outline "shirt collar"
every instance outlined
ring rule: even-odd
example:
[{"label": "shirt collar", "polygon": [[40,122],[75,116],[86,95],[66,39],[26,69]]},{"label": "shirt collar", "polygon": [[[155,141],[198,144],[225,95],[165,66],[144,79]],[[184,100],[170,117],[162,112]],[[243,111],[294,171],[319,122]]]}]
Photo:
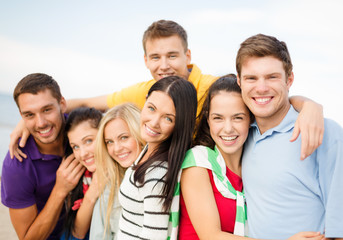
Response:
[{"label": "shirt collar", "polygon": [[[291,104],[289,111],[288,112],[279,125],[266,131],[262,136],[270,136],[274,132],[284,133],[289,131],[294,128],[294,124],[297,119],[298,115],[298,111],[297,113]],[[255,122],[251,124],[251,127],[260,135],[261,135],[257,124],[255,119]]]}]

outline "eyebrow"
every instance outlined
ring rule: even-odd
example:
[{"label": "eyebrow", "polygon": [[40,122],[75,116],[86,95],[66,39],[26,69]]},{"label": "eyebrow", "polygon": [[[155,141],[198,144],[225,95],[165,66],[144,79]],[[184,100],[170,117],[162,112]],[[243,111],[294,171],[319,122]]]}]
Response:
[{"label": "eyebrow", "polygon": [[[51,107],[55,104],[52,103],[50,104],[48,104],[40,108],[40,110],[50,107]],[[21,111],[21,114],[26,115],[24,114],[33,113],[30,111]]]},{"label": "eyebrow", "polygon": [[[147,57],[152,57],[162,55],[157,53],[152,53],[147,55],[149,56]],[[177,51],[169,51],[171,52],[167,52],[167,54],[178,54],[181,52]]]},{"label": "eyebrow", "polygon": [[90,134],[85,136],[80,140],[84,141],[83,140],[89,137],[93,136],[95,135]]},{"label": "eyebrow", "polygon": [[[165,115],[169,116],[173,116],[175,119],[175,115],[170,113],[165,113]],[[153,103],[148,101],[147,103],[152,105],[153,107],[157,109],[157,108]]]}]

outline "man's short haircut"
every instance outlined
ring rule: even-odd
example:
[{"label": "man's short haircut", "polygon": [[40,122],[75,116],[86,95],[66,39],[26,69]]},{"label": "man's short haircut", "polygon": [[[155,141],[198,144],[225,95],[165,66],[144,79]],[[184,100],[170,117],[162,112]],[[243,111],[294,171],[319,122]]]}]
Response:
[{"label": "man's short haircut", "polygon": [[54,98],[59,102],[60,102],[62,97],[58,83],[50,76],[42,73],[34,73],[28,75],[21,80],[19,82],[15,88],[13,93],[13,97],[19,109],[18,99],[19,95],[24,93],[28,93],[36,95],[40,92],[45,91],[46,89],[50,90],[51,93]]},{"label": "man's short haircut", "polygon": [[250,57],[261,57],[272,56],[282,61],[285,72],[287,77],[291,75],[293,67],[290,55],[288,51],[286,43],[282,41],[280,41],[276,38],[271,36],[261,34],[257,34],[247,39],[241,44],[236,57],[236,70],[239,77],[241,74],[242,66],[245,60]]},{"label": "man's short haircut", "polygon": [[143,45],[145,55],[146,53],[146,42],[149,40],[153,40],[159,38],[163,38],[170,37],[175,35],[179,37],[181,39],[185,52],[189,49],[188,48],[187,34],[183,27],[181,26],[177,23],[173,21],[169,20],[158,20],[160,21],[153,22],[144,33],[143,38]]}]

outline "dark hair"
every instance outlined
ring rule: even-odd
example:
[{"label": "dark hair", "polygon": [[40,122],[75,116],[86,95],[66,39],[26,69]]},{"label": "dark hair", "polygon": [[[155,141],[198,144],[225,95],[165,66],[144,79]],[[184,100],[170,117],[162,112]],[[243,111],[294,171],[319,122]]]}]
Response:
[{"label": "dark hair", "polygon": [[283,64],[284,69],[287,77],[291,75],[293,67],[290,55],[288,51],[287,46],[285,42],[281,41],[274,37],[261,34],[257,34],[247,39],[241,44],[236,57],[236,69],[238,76],[242,76],[241,75],[242,66],[245,60],[249,57],[261,57],[272,56],[280,60]]},{"label": "dark hair", "polygon": [[94,108],[82,107],[78,108],[77,108],[70,112],[67,119],[65,128],[65,132],[67,133],[82,122],[87,121],[90,123],[93,128],[98,128],[98,126],[102,117],[102,112]]},{"label": "dark hair", "polygon": [[[102,113],[98,110],[94,108],[82,107],[73,110],[69,115],[66,122],[65,130],[65,134],[66,134],[80,124],[86,121],[90,123],[91,127],[98,128],[98,126],[102,117]],[[64,223],[64,228],[66,236],[67,240],[72,234],[74,227],[77,211],[72,210],[71,208],[76,200],[84,198],[83,189],[83,177],[81,177],[77,185],[70,193],[70,194],[66,200],[66,217]],[[68,146],[68,150],[66,151],[66,155],[69,155],[73,152],[70,146]]]},{"label": "dark hair", "polygon": [[[196,128],[196,136],[194,140],[194,145],[203,145],[208,147],[214,150],[215,143],[211,136],[208,121],[210,109],[211,99],[221,91],[231,92],[235,92],[241,94],[241,90],[237,82],[237,78],[235,74],[228,74],[216,80],[209,88],[204,96],[205,98],[202,109],[199,116],[199,120],[198,124]],[[249,109],[247,108],[249,112],[251,121],[253,118],[253,116]]]},{"label": "dark hair", "polygon": [[173,131],[169,137],[163,142],[157,148],[144,163],[135,167],[134,181],[136,182],[143,183],[146,171],[155,163],[153,167],[156,167],[164,162],[168,162],[168,170],[165,176],[165,184],[162,190],[162,195],[164,198],[163,207],[166,212],[169,210],[173,197],[175,188],[178,180],[177,177],[186,152],[191,146],[194,131],[197,108],[197,94],[193,84],[177,76],[169,76],[158,81],[151,87],[148,93],[147,98],[155,91],[162,91],[170,96],[174,104],[176,113],[175,118],[175,126]]},{"label": "dark hair", "polygon": [[160,21],[153,22],[144,33],[142,43],[143,41],[143,46],[145,54],[146,54],[146,42],[149,40],[160,38],[170,37],[174,35],[178,36],[181,39],[184,50],[186,52],[188,48],[187,35],[187,34],[183,27],[177,23],[173,21],[169,20],[158,20]]},{"label": "dark hair", "polygon": [[34,73],[28,75],[19,81],[15,88],[13,93],[13,97],[19,109],[20,107],[18,101],[18,99],[19,95],[25,93],[36,94],[47,89],[51,92],[52,96],[59,102],[61,101],[62,96],[60,90],[60,88],[56,81],[50,76],[42,73]]}]

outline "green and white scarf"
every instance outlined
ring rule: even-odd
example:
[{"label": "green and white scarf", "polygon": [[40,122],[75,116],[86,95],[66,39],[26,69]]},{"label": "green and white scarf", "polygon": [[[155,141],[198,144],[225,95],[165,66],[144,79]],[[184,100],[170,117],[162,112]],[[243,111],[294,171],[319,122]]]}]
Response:
[{"label": "green and white scarf", "polygon": [[176,240],[178,236],[179,216],[180,192],[180,182],[182,169],[185,169],[191,167],[201,167],[212,170],[214,182],[218,190],[222,195],[223,197],[236,200],[236,214],[234,230],[233,234],[241,236],[247,236],[246,219],[246,208],[244,198],[244,191],[240,192],[234,189],[226,175],[226,164],[220,152],[215,145],[214,150],[204,146],[195,146],[187,152],[184,160],[182,164],[180,172],[178,176],[178,182],[175,190],[170,212],[170,216],[168,230],[169,231],[167,240]]}]

